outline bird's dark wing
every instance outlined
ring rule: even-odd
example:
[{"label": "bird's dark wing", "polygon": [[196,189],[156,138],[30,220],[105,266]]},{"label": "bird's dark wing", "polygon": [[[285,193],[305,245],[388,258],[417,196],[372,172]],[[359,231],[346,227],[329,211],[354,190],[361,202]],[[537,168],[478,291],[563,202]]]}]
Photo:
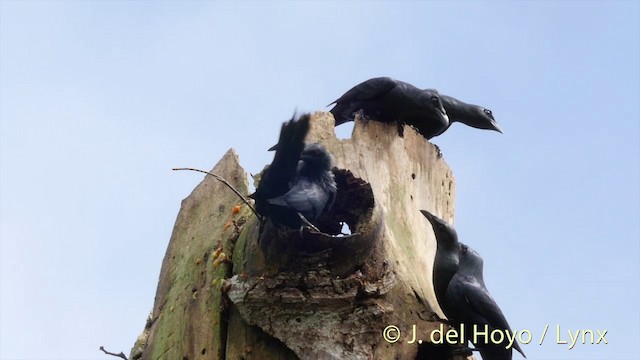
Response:
[{"label": "bird's dark wing", "polygon": [[333,104],[348,103],[369,100],[377,98],[382,96],[394,88],[399,83],[395,80],[388,77],[380,77],[376,78],[373,78],[363,82],[355,86],[329,105]]},{"label": "bird's dark wing", "polygon": [[271,165],[272,169],[276,170],[287,177],[286,186],[288,189],[289,182],[295,175],[300,157],[305,145],[304,140],[309,129],[310,116],[306,113],[297,121],[293,119],[283,124],[281,130],[274,159]]},{"label": "bird's dark wing", "polygon": [[336,197],[337,193],[337,188],[332,191],[327,192],[327,200],[323,210],[322,208],[323,213],[324,212],[331,210],[335,202]]},{"label": "bird's dark wing", "polygon": [[304,215],[308,220],[313,221],[319,216],[325,207],[331,195],[318,184],[305,179],[300,181],[284,195],[268,200],[271,204],[288,207]]},{"label": "bird's dark wing", "polygon": [[255,192],[251,196],[256,202],[256,211],[262,215],[268,215],[268,204],[267,200],[284,194],[290,189],[290,184],[296,176],[296,171],[299,159],[305,145],[304,140],[309,128],[309,115],[305,114],[298,120],[293,119],[287,122],[283,123],[274,158],[270,166],[264,170]]},{"label": "bird's dark wing", "polygon": [[[469,322],[473,315],[466,302],[465,298],[466,282],[457,272],[450,280],[447,286],[444,304],[440,304],[443,311],[448,318],[457,322]],[[435,285],[435,274],[434,276],[434,287]]]},{"label": "bird's dark wing", "polygon": [[[472,281],[468,281],[465,286],[464,295],[465,300],[473,314],[474,312],[475,323],[481,325],[488,324],[492,328],[511,331],[510,327],[500,308],[482,283],[474,279]],[[526,357],[517,342],[512,346],[524,356]]]},{"label": "bird's dark wing", "polygon": [[355,86],[329,105],[336,104],[330,111],[335,119],[335,125],[337,126],[346,122],[353,121],[355,113],[362,110],[367,118],[370,116],[378,117],[380,112],[385,95],[397,87],[399,82],[393,79],[386,77],[381,77],[368,80]]}]

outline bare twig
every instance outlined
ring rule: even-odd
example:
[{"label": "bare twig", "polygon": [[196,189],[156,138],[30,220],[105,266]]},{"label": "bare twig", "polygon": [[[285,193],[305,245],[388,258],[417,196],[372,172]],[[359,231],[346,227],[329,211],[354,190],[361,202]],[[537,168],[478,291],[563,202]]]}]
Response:
[{"label": "bare twig", "polygon": [[298,215],[303,224],[303,225],[300,229],[301,238],[302,237],[305,224],[308,229],[309,233],[316,234],[331,238],[340,238],[345,239],[357,236],[359,235],[359,233],[345,234],[336,235],[332,235],[325,233],[321,231],[306,218],[305,216],[298,212]]},{"label": "bare twig", "polygon": [[302,222],[307,226],[313,230],[319,233],[321,233],[321,231],[307,219],[306,218],[304,215],[298,212],[298,215]]},{"label": "bare twig", "polygon": [[125,353],[121,352],[118,354],[112,353],[105,350],[103,346],[100,346],[99,350],[103,351],[105,354],[110,355],[117,357],[119,357],[125,360],[129,360],[128,359],[124,354]]},{"label": "bare twig", "polygon": [[320,231],[316,231],[308,227],[306,228],[310,229],[307,231],[311,234],[320,235],[328,238],[337,239],[349,239],[360,235],[360,233],[355,233],[343,235],[344,234],[334,235],[328,234]]},{"label": "bare twig", "polygon": [[213,177],[224,184],[234,192],[252,211],[262,222],[262,217],[258,213],[245,197],[226,180],[219,176],[203,170],[192,168],[173,168],[172,170],[176,171],[185,170],[194,171],[204,173]]}]

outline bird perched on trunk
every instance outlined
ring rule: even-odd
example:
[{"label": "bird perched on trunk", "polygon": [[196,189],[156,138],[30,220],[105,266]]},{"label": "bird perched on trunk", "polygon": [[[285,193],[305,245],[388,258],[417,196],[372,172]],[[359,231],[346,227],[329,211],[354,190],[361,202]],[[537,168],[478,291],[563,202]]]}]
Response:
[{"label": "bird perched on trunk", "polygon": [[450,317],[446,300],[446,293],[448,285],[458,269],[459,263],[459,244],[457,234],[454,228],[442,219],[425,210],[420,210],[430,223],[433,229],[436,240],[436,253],[433,268],[433,282],[434,290],[438,303],[446,316]]},{"label": "bird perched on trunk", "polygon": [[[469,335],[473,334],[475,324],[477,331],[485,332],[484,326],[488,325],[488,335],[494,330],[511,331],[510,327],[504,315],[486,288],[483,278],[483,258],[475,251],[461,242],[460,246],[459,265],[458,270],[449,283],[446,294],[446,301],[449,312],[448,316],[454,325],[465,324],[465,333]],[[490,337],[479,336],[478,341],[474,343],[484,360],[512,360],[512,347],[507,348],[508,341],[505,333],[504,342],[500,343],[493,342]],[[512,346],[525,357],[526,357],[516,340]],[[473,340],[473,336],[468,336],[469,340]]]},{"label": "bird perched on trunk", "polygon": [[270,204],[287,208],[295,211],[303,216],[307,220],[313,223],[333,204],[337,190],[337,186],[335,181],[333,172],[331,171],[332,165],[331,155],[322,144],[316,143],[306,145],[302,153],[297,167],[296,176],[289,190],[283,195],[273,198],[267,199]]},{"label": "bird perched on trunk", "polygon": [[468,104],[452,97],[440,94],[434,89],[419,89],[410,84],[386,77],[381,77],[368,80],[354,87],[334,102],[336,106],[329,111],[334,115],[336,126],[354,119],[354,114],[360,111],[365,119],[371,119],[388,123],[395,122],[412,125],[421,134],[426,138],[430,139],[441,134],[447,130],[453,122],[460,122],[475,128],[491,130],[502,132],[489,109],[476,105]]},{"label": "bird perched on trunk", "polygon": [[440,97],[449,119],[449,124],[447,128],[455,122],[460,122],[472,127],[481,129],[492,130],[502,133],[502,129],[498,125],[493,116],[492,111],[480,106],[466,103],[455,98],[441,94]]},{"label": "bird perched on trunk", "polygon": [[443,132],[449,126],[449,120],[442,102],[437,91],[430,89],[422,90],[410,84],[387,77],[380,77],[370,79],[355,86],[331,104],[336,104],[330,111],[334,116],[336,126],[349,121],[353,121],[355,113],[360,112],[364,120],[374,120],[386,123],[393,123],[397,122],[400,126],[406,124],[413,126],[420,134],[429,139]]},{"label": "bird perched on trunk", "polygon": [[298,120],[292,119],[282,125],[278,143],[269,150],[276,150],[273,162],[265,169],[255,192],[250,197],[254,199],[256,204],[256,211],[261,215],[270,217],[274,223],[283,224],[289,227],[296,228],[301,226],[300,214],[307,220],[312,223],[332,205],[337,189],[332,170],[331,156],[323,145],[317,143],[305,145],[304,140],[309,128],[309,115],[305,114]]}]

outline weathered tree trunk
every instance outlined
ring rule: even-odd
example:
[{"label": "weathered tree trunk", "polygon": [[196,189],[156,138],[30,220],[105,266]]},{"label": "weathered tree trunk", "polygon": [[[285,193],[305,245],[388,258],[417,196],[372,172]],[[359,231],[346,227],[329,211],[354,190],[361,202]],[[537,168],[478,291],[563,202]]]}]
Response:
[{"label": "weathered tree trunk", "polygon": [[[444,318],[436,302],[432,284],[432,268],[436,243],[430,225],[418,210],[426,209],[449,221],[453,218],[454,182],[452,174],[435,147],[410,128],[399,138],[395,125],[356,122],[352,139],[336,140],[332,115],[318,112],[312,116],[307,142],[320,141],[333,153],[338,194],[333,210],[319,221],[319,230],[334,234],[339,233],[341,221],[347,223],[355,235],[346,237],[328,237],[321,234],[276,228],[268,222],[261,228],[259,221],[233,193],[212,177],[206,177],[182,203],[162,267],[153,311],[131,354],[133,359],[401,359],[445,359],[450,347],[429,345],[431,331],[441,326],[432,313]],[[212,171],[225,178],[241,192],[247,194],[248,180],[234,151],[230,149]],[[398,342],[386,342],[382,332],[391,324],[400,330]],[[413,324],[422,343],[412,342]]]}]

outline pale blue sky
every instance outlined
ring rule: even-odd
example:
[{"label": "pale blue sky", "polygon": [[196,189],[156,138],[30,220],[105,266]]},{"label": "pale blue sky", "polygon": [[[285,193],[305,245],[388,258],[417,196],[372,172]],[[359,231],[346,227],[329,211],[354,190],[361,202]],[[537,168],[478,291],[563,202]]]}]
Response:
[{"label": "pale blue sky", "polygon": [[[263,150],[274,144],[280,126],[295,110],[317,111],[355,84],[374,76],[390,76],[491,108],[505,134],[476,130],[457,124],[433,142],[439,145],[457,180],[456,225],[461,239],[485,257],[485,281],[514,329],[530,329],[535,339],[523,348],[529,359],[635,359],[640,357],[640,151],[640,3],[636,1],[582,2],[295,2],[0,1],[0,359],[107,359],[97,347],[128,353],[152,307],[161,263],[180,204],[202,177],[197,174],[171,172],[171,167],[188,166],[210,169],[229,147],[235,147],[247,172],[258,172],[274,155]],[[537,342],[546,323],[566,329],[607,330],[608,345],[557,345],[551,333],[540,347]],[[341,126],[338,133],[348,134],[348,126]]]}]

